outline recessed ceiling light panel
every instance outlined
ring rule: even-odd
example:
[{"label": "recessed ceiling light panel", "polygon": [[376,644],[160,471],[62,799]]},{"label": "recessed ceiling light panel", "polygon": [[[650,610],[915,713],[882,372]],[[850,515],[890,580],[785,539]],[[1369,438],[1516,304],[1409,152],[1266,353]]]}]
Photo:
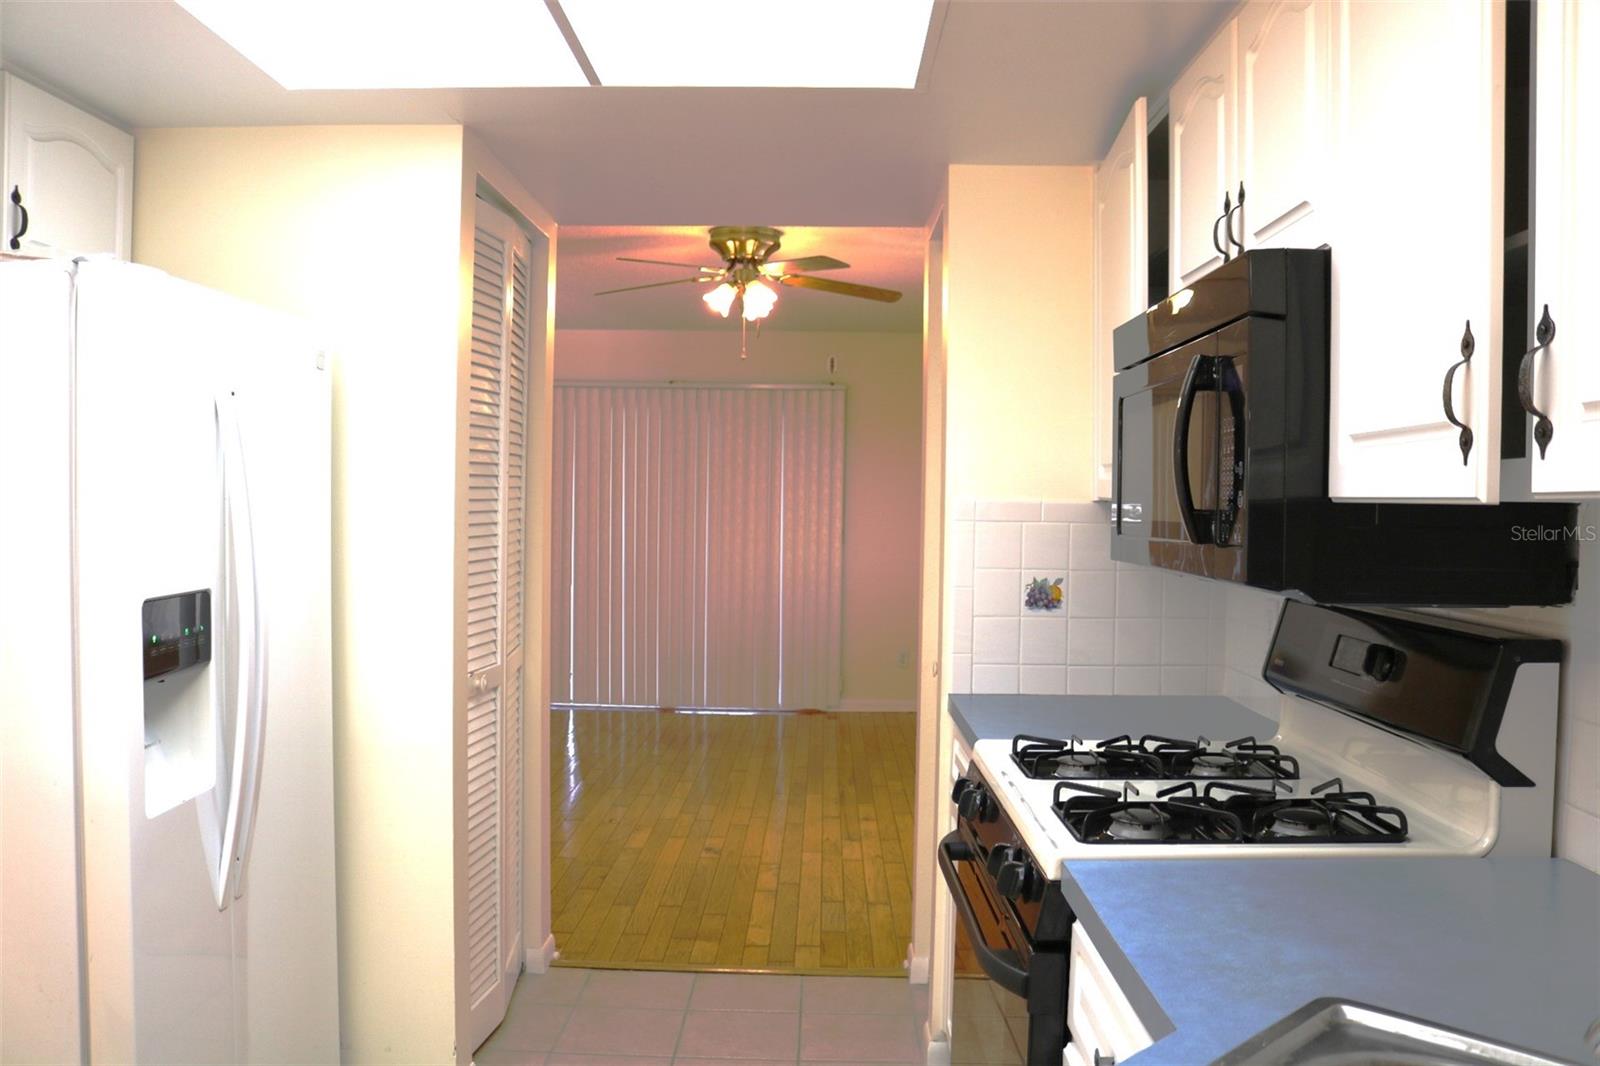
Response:
[{"label": "recessed ceiling light panel", "polygon": [[589,84],[546,4],[538,0],[453,0],[449,3],[419,3],[414,0],[177,0],[181,6],[286,89],[391,89],[578,86]]},{"label": "recessed ceiling light panel", "polygon": [[934,0],[613,0],[562,0],[561,5],[602,86],[643,86],[874,88],[909,89],[915,87]]}]

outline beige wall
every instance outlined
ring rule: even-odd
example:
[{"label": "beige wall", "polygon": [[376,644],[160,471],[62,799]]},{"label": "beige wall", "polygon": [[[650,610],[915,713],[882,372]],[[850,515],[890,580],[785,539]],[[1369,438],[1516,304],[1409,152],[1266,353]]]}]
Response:
[{"label": "beige wall", "polygon": [[334,377],[334,691],[342,1041],[347,1061],[440,1062],[452,1060],[455,1029],[452,833],[452,633],[458,313],[463,133],[456,125],[142,130],[137,135],[134,259],[313,321],[327,340]]},{"label": "beige wall", "polygon": [[947,489],[951,498],[1086,500],[1093,496],[1092,332],[1093,312],[1092,167],[957,165],[949,168],[947,204]]},{"label": "beige wall", "polygon": [[[557,379],[657,381],[661,380],[784,383],[835,381],[846,386],[843,666],[844,707],[912,709],[914,703],[920,530],[921,338],[915,333],[769,332],[752,341],[748,360],[738,358],[738,329],[734,324],[725,329],[702,331],[557,330]],[[828,357],[836,357],[837,373],[828,374]]]}]

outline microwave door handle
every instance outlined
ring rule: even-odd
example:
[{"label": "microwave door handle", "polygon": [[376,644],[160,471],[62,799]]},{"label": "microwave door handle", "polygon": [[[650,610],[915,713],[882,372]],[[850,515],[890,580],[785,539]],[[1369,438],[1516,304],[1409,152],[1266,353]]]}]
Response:
[{"label": "microwave door handle", "polygon": [[1214,543],[1227,544],[1237,523],[1243,487],[1247,441],[1246,412],[1246,399],[1237,374],[1230,359],[1222,359],[1215,375],[1217,387],[1226,393],[1232,420],[1233,447],[1232,452],[1232,468],[1227,499],[1219,499]]},{"label": "microwave door handle", "polygon": [[1209,356],[1195,356],[1189,364],[1180,391],[1173,436],[1173,476],[1179,514],[1187,540],[1195,544],[1206,543],[1193,502],[1192,488],[1189,481],[1189,433],[1195,397],[1209,379]]}]

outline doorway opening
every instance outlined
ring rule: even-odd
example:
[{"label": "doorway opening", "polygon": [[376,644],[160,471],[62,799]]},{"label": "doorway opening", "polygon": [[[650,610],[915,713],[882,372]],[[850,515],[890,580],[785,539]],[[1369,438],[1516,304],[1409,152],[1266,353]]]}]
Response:
[{"label": "doorway opening", "polygon": [[778,284],[776,304],[740,355],[739,304],[725,321],[701,298],[722,282],[673,281],[672,264],[717,266],[706,228],[566,227],[559,248],[552,542],[551,923],[560,965],[591,969],[752,971],[794,975],[903,975],[911,929],[921,443],[922,271],[925,237],[921,230],[784,228],[776,259],[807,259],[820,277],[904,291],[896,304]]}]

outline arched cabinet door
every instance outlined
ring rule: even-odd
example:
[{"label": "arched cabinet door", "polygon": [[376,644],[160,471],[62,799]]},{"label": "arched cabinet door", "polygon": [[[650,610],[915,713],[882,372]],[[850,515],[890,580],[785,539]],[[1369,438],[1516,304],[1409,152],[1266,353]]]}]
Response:
[{"label": "arched cabinet door", "polygon": [[1334,6],[1331,0],[1256,0],[1241,7],[1238,17],[1237,124],[1238,184],[1247,191],[1247,202],[1233,221],[1234,237],[1246,247],[1315,247],[1330,239],[1322,209],[1332,113],[1330,64]]},{"label": "arched cabinet door", "polygon": [[1503,0],[1474,0],[1462,4],[1340,2],[1335,9],[1333,160],[1327,181],[1337,192],[1332,289],[1332,379],[1329,490],[1333,499],[1499,502],[1503,221],[1503,82],[1505,11]]},{"label": "arched cabinet door", "polygon": [[1524,358],[1519,368],[1520,400],[1545,417],[1543,432],[1535,414],[1528,414],[1531,487],[1535,494],[1565,498],[1600,494],[1600,339],[1600,315],[1595,300],[1600,284],[1595,248],[1600,239],[1600,205],[1593,194],[1600,177],[1600,11],[1590,4],[1540,0],[1536,16],[1536,142],[1539,154],[1534,202],[1534,296],[1530,321],[1507,326],[1523,331]]},{"label": "arched cabinet door", "polygon": [[1144,310],[1148,293],[1147,174],[1147,100],[1138,97],[1105,159],[1096,166],[1094,177],[1095,321],[1093,376],[1095,427],[1095,498],[1111,499],[1114,453],[1112,397],[1113,358],[1111,346],[1113,330]]},{"label": "arched cabinet door", "polygon": [[1230,22],[1177,80],[1170,91],[1170,278],[1173,291],[1188,285],[1223,261],[1221,223],[1224,195],[1230,192],[1233,169],[1235,108],[1235,61],[1236,23]]},{"label": "arched cabinet door", "polygon": [[0,229],[0,253],[49,256],[108,254],[127,260],[131,253],[132,191],[134,141],[131,135],[60,100],[13,75],[3,74],[5,125],[3,225]]}]

